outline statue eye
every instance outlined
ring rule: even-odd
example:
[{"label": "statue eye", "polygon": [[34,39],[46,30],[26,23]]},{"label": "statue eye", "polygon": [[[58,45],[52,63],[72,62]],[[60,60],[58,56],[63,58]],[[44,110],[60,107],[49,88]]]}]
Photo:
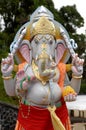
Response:
[{"label": "statue eye", "polygon": [[38,44],[40,42],[36,39],[35,38],[35,43]]},{"label": "statue eye", "polygon": [[53,43],[52,39],[51,41],[50,39],[49,44],[52,45]]}]

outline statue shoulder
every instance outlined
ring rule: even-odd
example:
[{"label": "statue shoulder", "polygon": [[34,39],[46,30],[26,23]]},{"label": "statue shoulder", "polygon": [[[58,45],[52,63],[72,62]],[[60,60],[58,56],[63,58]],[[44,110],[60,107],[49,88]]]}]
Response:
[{"label": "statue shoulder", "polygon": [[23,70],[21,69],[25,69],[24,68],[27,63],[28,62],[24,62],[18,65],[18,71]]}]

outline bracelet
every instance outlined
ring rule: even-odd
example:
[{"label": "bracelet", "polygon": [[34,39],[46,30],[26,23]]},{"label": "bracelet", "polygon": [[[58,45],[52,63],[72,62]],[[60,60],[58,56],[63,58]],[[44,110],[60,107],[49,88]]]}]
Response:
[{"label": "bracelet", "polygon": [[11,75],[9,76],[3,76],[1,77],[5,80],[8,80],[12,78],[14,76]]},{"label": "bracelet", "polygon": [[25,79],[27,78],[23,78],[20,82],[20,87],[22,90],[22,85],[23,81],[27,80]]},{"label": "bracelet", "polygon": [[82,77],[82,75],[78,76],[72,75],[72,78],[79,79],[83,78]]}]

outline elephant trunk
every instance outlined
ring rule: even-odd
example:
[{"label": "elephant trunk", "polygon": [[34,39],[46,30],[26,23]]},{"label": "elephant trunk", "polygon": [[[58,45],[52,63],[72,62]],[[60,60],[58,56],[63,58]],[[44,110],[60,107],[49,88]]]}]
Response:
[{"label": "elephant trunk", "polygon": [[41,76],[48,76],[55,73],[54,70],[51,69],[50,65],[53,61],[53,59],[51,55],[50,56],[48,52],[47,54],[48,47],[47,49],[48,45],[44,43],[41,45],[41,53],[40,54],[36,56],[36,60],[38,61],[38,66],[39,72]]},{"label": "elephant trunk", "polygon": [[43,59],[39,59],[38,67],[40,75],[43,76],[48,76],[56,74],[55,73],[55,72],[50,66],[50,65],[52,61],[50,61],[49,57],[48,59],[44,58],[45,59],[41,58]]},{"label": "elephant trunk", "polygon": [[49,74],[49,72],[47,72],[47,59],[40,59],[39,62],[38,66],[39,72],[41,76],[48,76]]}]

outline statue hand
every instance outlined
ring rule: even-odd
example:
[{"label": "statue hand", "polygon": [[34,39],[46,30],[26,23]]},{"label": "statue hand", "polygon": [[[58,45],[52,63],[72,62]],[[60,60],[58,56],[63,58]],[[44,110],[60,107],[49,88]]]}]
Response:
[{"label": "statue hand", "polygon": [[69,94],[65,96],[64,95],[64,100],[68,102],[75,101],[77,97],[77,94]]},{"label": "statue hand", "polygon": [[72,101],[76,100],[77,94],[74,89],[70,86],[66,86],[63,91],[62,95],[63,95],[65,101]]},{"label": "statue hand", "polygon": [[[17,90],[21,91],[23,89],[24,90],[25,89],[26,90],[27,89],[27,85],[28,83],[26,79],[26,76],[24,70],[19,70],[21,71],[18,71],[16,76],[17,78],[16,86]],[[25,79],[23,82],[24,77]],[[22,86],[21,84],[22,81]]]},{"label": "statue hand", "polygon": [[17,80],[18,82],[22,80],[24,77],[25,79],[25,74],[24,70],[21,70],[17,72]]},{"label": "statue hand", "polygon": [[78,54],[75,54],[75,55],[72,60],[72,71],[74,75],[79,76],[83,74],[83,67],[84,59],[80,59],[78,56]]},{"label": "statue hand", "polygon": [[3,59],[2,58],[1,67],[1,71],[3,75],[4,76],[8,76],[12,73],[14,64],[13,55],[9,53],[7,58]]},{"label": "statue hand", "polygon": [[35,80],[35,76],[27,76],[24,71],[25,70],[19,70],[21,71],[17,72],[17,89],[22,89],[20,90],[24,89],[22,90],[27,90],[29,81]]},{"label": "statue hand", "polygon": [[50,74],[49,77],[49,79],[53,79],[54,82],[57,82],[59,78],[60,74],[59,69],[57,67],[55,62],[51,62],[50,64],[50,68],[48,70]]}]

